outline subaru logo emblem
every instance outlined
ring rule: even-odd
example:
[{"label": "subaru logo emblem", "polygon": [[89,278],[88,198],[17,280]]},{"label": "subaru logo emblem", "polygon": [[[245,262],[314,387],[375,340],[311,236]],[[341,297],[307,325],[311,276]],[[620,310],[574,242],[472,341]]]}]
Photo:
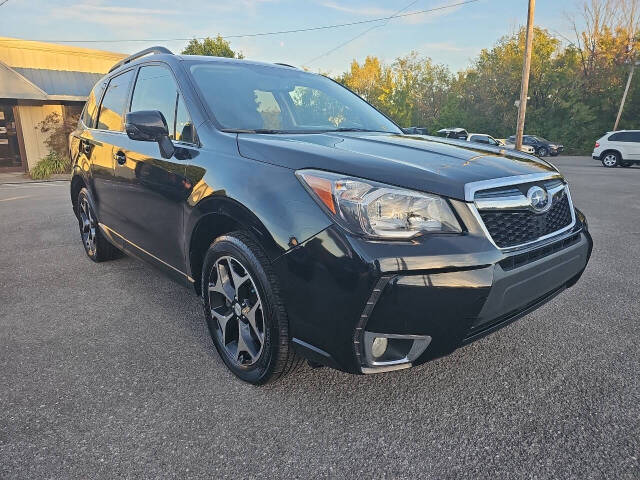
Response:
[{"label": "subaru logo emblem", "polygon": [[535,212],[540,213],[547,211],[551,205],[551,199],[546,190],[538,186],[532,186],[528,191],[527,196],[529,203],[531,207]]}]

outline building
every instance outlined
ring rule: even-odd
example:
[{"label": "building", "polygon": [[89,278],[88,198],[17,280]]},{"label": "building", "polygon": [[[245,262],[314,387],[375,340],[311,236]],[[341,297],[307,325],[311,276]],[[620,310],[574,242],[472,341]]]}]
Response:
[{"label": "building", "polygon": [[65,119],[79,113],[94,84],[117,62],[126,56],[122,54],[55,44],[0,37],[0,171],[30,171],[49,151],[44,143],[46,136],[36,126],[50,114],[55,112]]}]

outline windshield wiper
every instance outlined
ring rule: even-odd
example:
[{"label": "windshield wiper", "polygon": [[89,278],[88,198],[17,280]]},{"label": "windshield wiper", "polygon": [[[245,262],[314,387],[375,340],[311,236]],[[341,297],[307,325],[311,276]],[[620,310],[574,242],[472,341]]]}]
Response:
[{"label": "windshield wiper", "polygon": [[345,127],[342,127],[338,128],[329,130],[325,130],[328,132],[365,132],[386,133],[393,133],[393,132],[378,130],[369,129],[363,128]]},{"label": "windshield wiper", "polygon": [[268,129],[223,129],[222,131],[229,133],[243,133],[266,134],[271,134],[286,133],[286,132],[282,130]]}]

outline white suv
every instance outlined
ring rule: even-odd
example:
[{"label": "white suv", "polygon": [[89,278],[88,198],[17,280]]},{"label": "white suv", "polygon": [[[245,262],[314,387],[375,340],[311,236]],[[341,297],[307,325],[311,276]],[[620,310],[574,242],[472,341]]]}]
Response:
[{"label": "white suv", "polygon": [[600,160],[605,167],[615,167],[619,165],[625,167],[629,167],[635,163],[640,163],[640,130],[620,130],[613,132],[609,132],[605,135],[596,141],[592,155],[592,159]]}]

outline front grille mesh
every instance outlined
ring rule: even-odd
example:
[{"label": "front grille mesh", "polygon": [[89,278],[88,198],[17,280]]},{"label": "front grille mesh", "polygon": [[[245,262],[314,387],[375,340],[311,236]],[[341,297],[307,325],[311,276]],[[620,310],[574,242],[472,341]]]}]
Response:
[{"label": "front grille mesh", "polygon": [[561,199],[555,201],[549,211],[539,214],[529,211],[479,211],[480,215],[493,240],[499,247],[504,248],[531,242],[541,237],[552,233],[570,225],[572,221],[571,208],[567,195],[565,193]]}]

